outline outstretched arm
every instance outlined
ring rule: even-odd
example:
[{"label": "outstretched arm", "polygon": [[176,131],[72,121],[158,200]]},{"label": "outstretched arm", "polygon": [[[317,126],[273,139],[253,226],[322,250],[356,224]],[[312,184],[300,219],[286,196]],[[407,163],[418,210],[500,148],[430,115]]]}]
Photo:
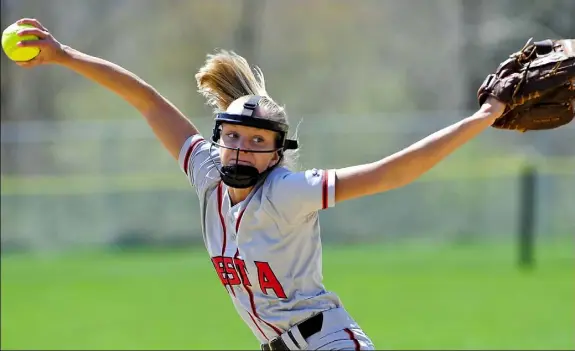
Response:
[{"label": "outstretched arm", "polygon": [[478,111],[471,116],[434,133],[404,149],[388,157],[372,163],[349,167],[336,170],[335,201],[339,202],[364,196],[376,194],[404,186],[412,182],[431,169],[438,163],[467,142],[492,125],[495,120],[500,117],[505,107],[502,103],[494,99],[489,99]]},{"label": "outstretched arm", "polygon": [[37,35],[41,40],[20,42],[20,46],[37,47],[41,49],[41,54],[30,62],[20,63],[21,66],[28,67],[49,63],[61,65],[107,88],[118,95],[134,107],[143,115],[157,137],[173,157],[177,160],[183,144],[189,137],[198,133],[197,128],[171,103],[151,86],[133,73],[109,61],[83,53],[61,44],[37,21],[33,19],[23,19],[18,23],[31,25],[36,28],[22,30],[18,35]]}]

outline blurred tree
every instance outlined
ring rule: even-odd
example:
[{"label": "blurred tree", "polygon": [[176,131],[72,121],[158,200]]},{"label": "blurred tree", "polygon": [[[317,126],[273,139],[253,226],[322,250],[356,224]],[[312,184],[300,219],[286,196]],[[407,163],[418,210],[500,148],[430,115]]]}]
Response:
[{"label": "blurred tree", "polygon": [[242,0],[241,3],[240,15],[238,21],[238,26],[235,32],[235,42],[236,50],[240,52],[241,55],[245,57],[249,63],[258,62],[259,41],[261,33],[262,16],[265,10],[266,1],[256,0]]},{"label": "blurred tree", "polygon": [[463,29],[461,33],[462,38],[460,48],[460,57],[464,74],[467,79],[466,93],[462,98],[460,110],[473,110],[477,108],[477,91],[486,76],[482,74],[483,65],[478,65],[477,62],[482,62],[484,49],[480,46],[482,42],[481,37],[480,26],[483,20],[482,11],[484,4],[484,0],[461,0],[461,22],[463,25]]}]

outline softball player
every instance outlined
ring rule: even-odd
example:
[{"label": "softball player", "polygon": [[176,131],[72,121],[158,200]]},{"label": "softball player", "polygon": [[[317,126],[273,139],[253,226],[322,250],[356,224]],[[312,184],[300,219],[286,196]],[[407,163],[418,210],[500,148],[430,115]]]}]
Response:
[{"label": "softball player", "polygon": [[158,138],[176,160],[194,188],[201,204],[201,225],[205,244],[220,282],[228,292],[237,311],[259,341],[263,350],[290,349],[374,350],[372,341],[345,309],[337,294],[326,289],[322,282],[322,253],[318,212],[346,200],[383,192],[409,184],[465,143],[490,126],[501,114],[505,106],[491,98],[475,114],[437,132],[401,151],[372,163],[337,169],[290,170],[290,164],[298,147],[298,141],[288,137],[289,124],[285,110],[267,94],[263,74],[258,68],[254,72],[242,57],[234,53],[223,51],[210,55],[196,76],[199,90],[216,112],[213,132],[208,138],[202,136],[183,114],[152,87],[130,72],[108,61],[82,53],[61,44],[36,20],[24,18],[21,22],[37,28],[22,30],[21,35],[37,35],[41,40],[24,42],[20,45],[41,48],[41,54],[33,60],[19,65],[30,68],[43,63],[54,63],[68,68],[110,89],[136,108],[144,117]]}]

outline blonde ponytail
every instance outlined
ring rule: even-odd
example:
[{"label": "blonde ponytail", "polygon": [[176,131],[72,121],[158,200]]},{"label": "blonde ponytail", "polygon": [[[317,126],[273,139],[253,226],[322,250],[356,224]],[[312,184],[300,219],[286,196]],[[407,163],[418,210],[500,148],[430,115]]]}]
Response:
[{"label": "blonde ponytail", "polygon": [[212,106],[216,110],[225,111],[234,100],[247,95],[254,95],[267,96],[264,77],[262,72],[257,66],[253,71],[247,61],[241,56],[233,52],[223,50],[213,54],[209,54],[204,65],[195,76],[196,78],[199,93],[206,98],[208,105]]}]

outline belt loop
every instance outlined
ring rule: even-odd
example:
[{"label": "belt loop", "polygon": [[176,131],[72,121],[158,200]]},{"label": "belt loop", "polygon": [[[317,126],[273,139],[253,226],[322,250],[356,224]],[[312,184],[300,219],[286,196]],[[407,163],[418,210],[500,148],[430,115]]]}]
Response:
[{"label": "belt loop", "polygon": [[303,350],[307,349],[308,345],[306,339],[302,336],[300,331],[298,327],[297,326],[293,328],[292,328],[288,331],[291,335],[289,336],[293,336],[294,341],[298,344],[299,348],[299,350]]},{"label": "belt loop", "polygon": [[[280,335],[280,337],[287,348],[289,350],[302,350],[303,348],[299,345],[298,344],[292,336],[290,330],[287,331]],[[296,329],[298,328],[294,328],[292,329]]]}]

